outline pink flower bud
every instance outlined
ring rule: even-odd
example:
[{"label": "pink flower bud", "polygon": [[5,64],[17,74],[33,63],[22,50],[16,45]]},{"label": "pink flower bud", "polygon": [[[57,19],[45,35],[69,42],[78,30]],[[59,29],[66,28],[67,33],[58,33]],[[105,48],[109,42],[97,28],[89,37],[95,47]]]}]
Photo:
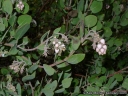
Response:
[{"label": "pink flower bud", "polygon": [[98,48],[100,49],[102,46],[102,44],[98,44],[97,47]]},{"label": "pink flower bud", "polygon": [[55,47],[59,47],[59,44],[55,44]]},{"label": "pink flower bud", "polygon": [[105,50],[103,48],[99,50],[101,51],[99,52],[104,53]]},{"label": "pink flower bud", "polygon": [[53,45],[57,42],[53,41],[53,43],[52,41]]},{"label": "pink flower bud", "polygon": [[103,47],[106,51],[107,47],[105,44]]},{"label": "pink flower bud", "polygon": [[99,51],[99,53],[98,51],[99,55],[103,54]]},{"label": "pink flower bud", "polygon": [[23,4],[20,0],[19,4]]},{"label": "pink flower bud", "polygon": [[103,38],[102,40],[101,38],[100,43],[105,44],[105,40]]},{"label": "pink flower bud", "polygon": [[56,48],[55,51],[57,54],[59,51],[59,49]]},{"label": "pink flower bud", "polygon": [[99,48],[96,48],[96,52],[99,52]]}]

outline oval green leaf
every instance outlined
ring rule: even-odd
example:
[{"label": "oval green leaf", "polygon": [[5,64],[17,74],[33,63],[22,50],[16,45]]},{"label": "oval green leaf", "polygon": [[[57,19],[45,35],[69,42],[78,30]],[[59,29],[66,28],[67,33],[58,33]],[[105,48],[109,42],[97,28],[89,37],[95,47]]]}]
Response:
[{"label": "oval green leaf", "polygon": [[43,64],[44,69],[46,73],[50,76],[54,74],[55,70],[50,66],[45,64]]},{"label": "oval green leaf", "polygon": [[103,2],[97,1],[93,1],[90,7],[90,9],[92,12],[93,13],[97,13],[101,11],[102,10]]},{"label": "oval green leaf", "polygon": [[1,23],[0,24],[0,31],[4,31],[5,29],[5,25]]},{"label": "oval green leaf", "polygon": [[5,68],[2,68],[1,70],[1,74],[6,75],[10,72]]},{"label": "oval green leaf", "polygon": [[105,34],[104,32],[105,37],[110,37],[112,35],[112,31],[110,27],[106,27],[104,28]]},{"label": "oval green leaf", "polygon": [[97,21],[97,17],[94,15],[89,15],[85,17],[85,25],[88,27],[94,27],[92,26],[96,25]]},{"label": "oval green leaf", "polygon": [[67,88],[70,87],[72,80],[72,78],[64,78],[66,79],[62,80],[62,84],[63,88]]},{"label": "oval green leaf", "polygon": [[27,32],[30,27],[30,25],[28,24],[24,24],[26,25],[19,26],[17,30],[16,29],[16,33],[14,37],[16,38],[14,39],[20,40],[18,39],[22,38],[23,35]]},{"label": "oval green leaf", "polygon": [[29,80],[31,80],[35,78],[35,73],[36,75],[35,71],[32,75],[27,75],[22,78],[22,81],[25,82]]},{"label": "oval green leaf", "polygon": [[123,83],[122,86],[124,88],[128,90],[128,78],[126,78]]},{"label": "oval green leaf", "polygon": [[77,64],[82,61],[85,57],[85,54],[76,54],[71,56],[67,59],[67,61],[68,63],[73,64]]},{"label": "oval green leaf", "polygon": [[35,64],[33,65],[30,67],[29,66],[28,72],[31,73],[37,69],[38,67],[39,66]]},{"label": "oval green leaf", "polygon": [[18,21],[17,21],[19,25],[19,26],[23,25],[27,23],[28,24],[30,24],[32,20],[32,17],[29,15],[22,15],[18,17]]},{"label": "oval green leaf", "polygon": [[3,10],[9,14],[11,14],[13,9],[12,3],[11,0],[4,0],[3,3],[3,7],[2,5]]}]

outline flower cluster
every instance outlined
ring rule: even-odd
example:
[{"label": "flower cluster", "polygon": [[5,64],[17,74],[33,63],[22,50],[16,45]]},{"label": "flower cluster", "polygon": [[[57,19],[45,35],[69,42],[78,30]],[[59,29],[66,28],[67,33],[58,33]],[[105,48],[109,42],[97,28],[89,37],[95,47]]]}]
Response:
[{"label": "flower cluster", "polygon": [[105,43],[105,40],[104,39],[100,39],[100,40],[97,45],[96,48],[96,52],[100,53],[99,54],[99,55],[103,55],[106,54],[107,47]]},{"label": "flower cluster", "polygon": [[62,51],[65,51],[66,50],[65,45],[61,42],[57,40],[59,39],[55,40],[52,42],[54,46],[55,53],[61,55]]},{"label": "flower cluster", "polygon": [[23,10],[24,6],[23,2],[21,1],[19,1],[18,5],[17,3],[17,8],[19,8],[19,10]]},{"label": "flower cluster", "polygon": [[25,64],[23,63],[25,62],[13,61],[13,64],[8,67],[13,70],[14,70],[15,73],[20,72],[22,75],[24,68]]},{"label": "flower cluster", "polygon": [[16,88],[10,83],[7,84],[7,89],[12,91],[15,92],[16,92]]}]

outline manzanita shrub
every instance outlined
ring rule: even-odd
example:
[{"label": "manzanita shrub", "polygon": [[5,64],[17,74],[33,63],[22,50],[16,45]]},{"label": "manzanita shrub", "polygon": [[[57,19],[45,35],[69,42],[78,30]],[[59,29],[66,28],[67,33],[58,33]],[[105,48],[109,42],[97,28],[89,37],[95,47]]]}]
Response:
[{"label": "manzanita shrub", "polygon": [[0,0],[0,78],[0,96],[91,96],[119,96],[122,94],[126,96],[128,88],[128,30],[128,13],[127,0]]}]

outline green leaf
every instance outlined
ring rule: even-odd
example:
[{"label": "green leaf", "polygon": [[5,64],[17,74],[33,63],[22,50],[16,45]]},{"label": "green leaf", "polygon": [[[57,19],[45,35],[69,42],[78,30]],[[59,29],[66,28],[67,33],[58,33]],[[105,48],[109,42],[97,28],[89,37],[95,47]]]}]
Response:
[{"label": "green leaf", "polygon": [[18,83],[16,87],[18,94],[19,95],[21,95],[21,85]]},{"label": "green leaf", "polygon": [[96,26],[92,28],[96,28],[96,30],[101,30],[102,26],[103,26],[101,22],[98,21]]},{"label": "green leaf", "polygon": [[72,78],[64,78],[66,79],[62,80],[62,85],[65,89],[66,88],[70,87],[72,80]]},{"label": "green leaf", "polygon": [[14,46],[8,51],[10,52],[6,55],[16,55],[18,51],[16,46]]},{"label": "green leaf", "polygon": [[28,13],[29,9],[29,5],[25,2],[23,2],[24,6],[23,14],[24,14]]},{"label": "green leaf", "polygon": [[58,73],[58,83],[61,79],[63,74],[63,70],[61,73]]},{"label": "green leaf", "polygon": [[65,6],[65,2],[64,4],[65,0],[59,0],[59,4],[61,7],[62,8],[66,7]]},{"label": "green leaf", "polygon": [[112,35],[112,31],[111,28],[107,27],[104,28],[105,34],[104,32],[105,37],[110,37]]},{"label": "green leaf", "polygon": [[55,80],[51,83],[46,85],[45,88],[49,89],[53,91],[56,89],[57,85],[57,80]]},{"label": "green leaf", "polygon": [[44,47],[45,45],[41,43],[37,48],[37,49],[42,50],[44,50]]},{"label": "green leaf", "polygon": [[101,76],[99,79],[101,83],[102,81],[102,83],[107,81],[107,77],[106,76]]},{"label": "green leaf", "polygon": [[103,3],[98,1],[93,1],[90,7],[90,9],[92,12],[93,13],[97,13],[101,11],[102,9]]},{"label": "green leaf", "polygon": [[85,54],[77,54],[70,56],[67,60],[67,62],[71,64],[75,64],[79,63],[85,58]]},{"label": "green leaf", "polygon": [[28,44],[29,41],[27,36],[23,38],[23,40],[22,44],[24,45]]},{"label": "green leaf", "polygon": [[101,71],[101,67],[96,67],[96,72],[98,75]]},{"label": "green leaf", "polygon": [[115,77],[117,81],[122,81],[123,80],[123,76],[120,74],[115,74],[114,77]]},{"label": "green leaf", "polygon": [[40,42],[44,42],[43,41],[46,37],[47,36],[49,35],[50,31],[49,31],[45,32],[45,34],[40,38]]},{"label": "green leaf", "polygon": [[34,71],[39,67],[37,66],[39,65],[36,64],[32,65],[32,66],[28,68],[28,72],[30,73],[34,73],[32,72]]},{"label": "green leaf", "polygon": [[8,23],[7,18],[3,18],[3,22],[6,28],[8,27]]},{"label": "green leaf", "polygon": [[5,25],[1,23],[0,24],[0,31],[4,31],[5,29]]},{"label": "green leaf", "polygon": [[112,89],[118,84],[117,80],[113,81],[115,82],[112,82],[109,88]]},{"label": "green leaf", "polygon": [[29,15],[21,15],[18,17],[18,21],[17,21],[19,25],[20,26],[26,24],[30,24],[32,20],[32,17]]},{"label": "green leaf", "polygon": [[60,32],[61,28],[61,27],[57,28],[52,32],[55,34]]},{"label": "green leaf", "polygon": [[50,66],[45,64],[43,64],[44,69],[46,73],[50,76],[54,74],[55,70]]},{"label": "green leaf", "polygon": [[61,93],[65,91],[65,88],[63,88],[56,90],[55,93]]},{"label": "green leaf", "polygon": [[32,75],[27,75],[22,78],[22,81],[25,82],[31,80],[35,78],[35,73],[36,75],[35,71]]},{"label": "green leaf", "polygon": [[42,91],[45,95],[46,96],[54,96],[54,92],[50,90],[42,89]]},{"label": "green leaf", "polygon": [[128,78],[126,78],[123,83],[122,86],[124,88],[128,90]]},{"label": "green leaf", "polygon": [[122,41],[120,39],[116,39],[114,42],[114,44],[118,47],[122,45]]},{"label": "green leaf", "polygon": [[94,27],[92,26],[96,25],[97,21],[97,17],[94,15],[89,15],[85,17],[85,23],[86,27]]},{"label": "green leaf", "polygon": [[95,79],[95,84],[100,87],[102,86],[102,83],[106,82],[107,78],[106,76],[101,76],[101,77],[96,80]]},{"label": "green leaf", "polygon": [[72,17],[71,24],[75,25],[79,22],[79,18],[73,18]]},{"label": "green leaf", "polygon": [[49,83],[45,85],[44,89],[42,89],[42,92],[47,96],[54,96],[54,92],[52,92],[56,89],[57,85],[57,81],[55,80],[51,83]]},{"label": "green leaf", "polygon": [[1,89],[0,94],[2,96],[6,96],[3,89],[2,91]]},{"label": "green leaf", "polygon": [[[83,37],[84,35],[84,30],[85,32],[84,27],[84,20],[83,20],[80,25],[80,37]],[[78,37],[79,37],[79,36],[78,35]],[[80,40],[79,41],[80,43]]]},{"label": "green leaf", "polygon": [[82,12],[84,8],[84,0],[80,0],[78,4],[77,5],[77,10]]},{"label": "green leaf", "polygon": [[9,14],[11,14],[13,9],[12,3],[11,0],[4,0],[3,3],[3,7],[2,5],[3,10]]},{"label": "green leaf", "polygon": [[15,23],[17,18],[15,15],[12,15],[9,19],[9,24],[12,26],[14,26]]},{"label": "green leaf", "polygon": [[2,0],[0,0],[0,8],[1,6]]},{"label": "green leaf", "polygon": [[1,69],[1,74],[6,75],[9,73],[8,69],[4,68]]},{"label": "green leaf", "polygon": [[125,17],[128,18],[128,10],[126,10],[125,13]]},{"label": "green leaf", "polygon": [[102,69],[102,74],[105,74],[106,70],[105,66],[104,68],[103,66],[102,68],[101,71]]},{"label": "green leaf", "polygon": [[67,64],[65,63],[60,63],[62,64],[58,64],[57,67],[58,68],[62,68],[67,66]]},{"label": "green leaf", "polygon": [[71,47],[75,50],[77,50],[79,48],[80,44],[80,38],[78,37],[73,37],[71,43]]},{"label": "green leaf", "polygon": [[107,87],[110,87],[113,82],[114,82],[115,78],[114,77],[110,77],[107,84]]},{"label": "green leaf", "polygon": [[28,24],[24,24],[26,25],[19,26],[17,30],[16,29],[16,33],[14,37],[16,38],[14,39],[20,40],[18,39],[22,38],[23,35],[27,32],[30,27],[30,25]]},{"label": "green leaf", "polygon": [[127,18],[126,18],[124,13],[121,17],[120,21],[120,25],[123,26],[127,26],[128,25]]},{"label": "green leaf", "polygon": [[110,46],[108,47],[112,47],[114,44],[115,38],[111,37],[113,38],[109,38],[111,39],[106,43]]}]

